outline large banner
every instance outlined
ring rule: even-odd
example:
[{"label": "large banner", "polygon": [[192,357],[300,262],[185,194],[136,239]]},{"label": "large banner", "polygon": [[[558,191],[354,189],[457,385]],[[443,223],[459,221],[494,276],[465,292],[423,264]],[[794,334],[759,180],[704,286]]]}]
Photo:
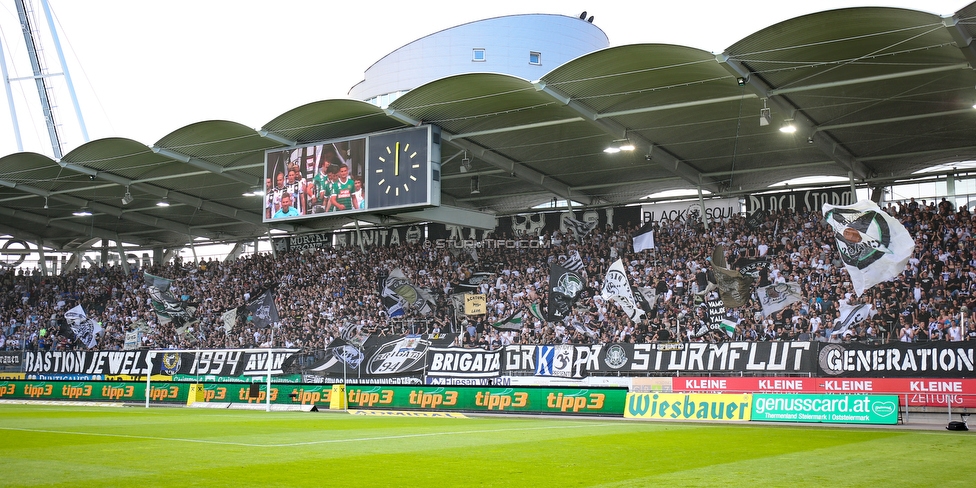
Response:
[{"label": "large banner", "polygon": [[19,351],[0,351],[0,370],[8,369],[13,370],[19,369],[21,365],[22,353]]},{"label": "large banner", "polygon": [[24,373],[111,375],[146,375],[148,371],[146,359],[149,351],[143,350],[136,351],[78,351],[24,352]]},{"label": "large banner", "polygon": [[429,224],[427,237],[434,247],[442,246],[444,242],[462,242],[480,247],[527,247],[533,240],[537,241],[539,235],[550,235],[558,231],[567,239],[573,239],[573,231],[570,224],[574,221],[585,223],[600,229],[613,228],[622,225],[638,225],[640,218],[639,206],[552,212],[543,212],[497,217],[495,229],[486,230],[450,224]]},{"label": "large banner", "polygon": [[335,233],[337,246],[374,246],[393,247],[421,243],[425,238],[427,225],[423,224],[397,227],[360,229],[360,231],[339,232]]},{"label": "large banner", "polygon": [[309,249],[321,249],[333,247],[333,233],[318,233],[279,237],[272,237],[272,244],[277,252],[286,252],[299,251]]},{"label": "large banner", "polygon": [[482,349],[476,349],[456,347],[452,348],[431,348],[427,356],[426,373],[428,377],[475,378],[498,377],[501,371],[501,350],[489,351]]},{"label": "large banner", "polygon": [[465,250],[469,252],[482,248],[498,249],[535,248],[548,247],[549,243],[540,241],[538,236],[548,236],[558,231],[571,240],[574,231],[568,223],[581,222],[599,229],[613,228],[619,225],[638,225],[641,219],[640,206],[601,209],[536,213],[498,217],[494,229],[487,230],[453,224],[430,223],[405,226],[363,229],[359,231],[327,232],[272,238],[276,251],[284,252],[347,246],[374,246],[393,247],[422,243],[426,246],[437,249]]},{"label": "large banner", "polygon": [[823,204],[840,205],[850,205],[857,201],[849,186],[809,190],[797,190],[757,195],[751,195],[746,198],[746,212],[750,214],[758,210],[769,211],[778,211],[786,209],[802,212],[820,211]]},{"label": "large banner", "polygon": [[[299,350],[274,350],[269,368],[267,352],[248,352],[240,350],[208,350],[191,353],[179,352],[154,351],[152,374],[172,375],[177,374],[200,375],[237,376],[243,375],[250,376],[264,375],[270,372],[275,375],[283,373]],[[29,351],[24,354],[24,373],[107,375],[125,375],[144,376],[149,372],[147,360],[150,350],[132,351],[89,351],[69,352],[65,351],[33,352]]]},{"label": "large banner", "polygon": [[[507,376],[547,376],[578,380],[588,376],[639,377],[651,374],[675,374],[676,391],[852,392],[974,395],[976,390],[911,388],[903,379],[896,390],[856,389],[881,378],[926,380],[919,384],[944,381],[976,381],[976,344],[969,342],[892,343],[880,345],[853,343],[787,342],[771,341],[758,342],[626,343],[538,345],[512,344],[497,350],[453,347],[458,334],[426,334],[422,335],[350,337],[333,341],[324,351],[302,354],[297,349],[275,350],[269,365],[267,351],[220,349],[191,352],[153,351],[152,370],[147,369],[148,351],[85,351],[11,352],[0,355],[0,360],[28,378],[49,379],[85,379],[158,375],[181,377],[247,377],[290,374],[299,375],[306,383],[327,383],[345,379],[352,383],[422,384],[425,377],[441,379],[491,379]],[[682,378],[689,374],[736,374],[743,378]],[[815,378],[785,378],[791,375],[804,375]],[[706,388],[685,381],[713,385]],[[716,385],[737,385],[738,390]],[[941,396],[936,403],[946,404]]]},{"label": "large banner", "polygon": [[299,349],[288,350],[276,350],[271,354],[270,365],[268,352],[260,351],[256,352],[236,350],[208,350],[196,352],[170,353],[163,351],[157,351],[153,363],[153,374],[175,375],[180,374],[191,375],[238,376],[260,376],[269,374],[279,375],[291,370],[291,366],[298,355]]},{"label": "large banner", "polygon": [[816,367],[816,343],[806,342],[725,342],[715,343],[616,344],[588,346],[598,348],[599,372],[670,372],[693,373],[728,372],[757,373],[813,373]]},{"label": "large banner", "polygon": [[714,199],[704,200],[704,206],[697,200],[684,202],[647,204],[641,205],[641,222],[653,221],[658,222],[692,223],[701,222],[703,216],[709,222],[723,221],[741,213],[740,204],[737,198]]},{"label": "large banner", "polygon": [[[548,372],[553,376],[576,378],[597,375],[641,375],[649,373],[689,373],[801,374],[814,375],[829,379],[849,377],[957,378],[974,377],[973,360],[976,346],[968,343],[892,344],[873,346],[858,344],[827,344],[816,342],[771,342],[682,343],[561,345],[559,360],[549,364],[551,371],[539,364],[540,357],[546,358],[545,349],[555,347],[543,345],[509,345],[500,350],[500,363],[494,360],[497,353],[476,349],[461,349],[437,352],[437,360],[428,360],[428,375],[440,377],[481,378],[505,375],[539,375]],[[802,390],[754,388],[750,386],[739,391],[821,391],[807,387]],[[711,379],[707,381],[729,381],[725,379]]]},{"label": "large banner", "polygon": [[496,351],[466,348],[432,348],[427,363],[427,376],[459,378],[489,378],[504,375],[522,375],[555,376],[578,379],[588,376],[658,373],[665,372],[698,373],[726,372],[731,373],[753,373],[810,374],[816,371],[817,343],[805,342],[725,342],[717,343],[611,344],[575,345],[510,345]]},{"label": "large banner", "polygon": [[370,378],[387,380],[392,377],[410,377],[415,379],[414,383],[419,383],[427,361],[428,351],[431,347],[448,347],[456,340],[458,334],[418,334],[399,336],[380,336],[370,335],[363,342],[341,339],[335,340],[327,346],[325,356],[309,368],[316,374],[333,378],[350,379]]},{"label": "large banner", "polygon": [[959,378],[976,376],[974,365],[976,344],[969,342],[936,342],[912,344],[895,342],[877,346],[872,346],[856,343],[825,344],[820,348],[817,374],[823,377],[938,377]]}]

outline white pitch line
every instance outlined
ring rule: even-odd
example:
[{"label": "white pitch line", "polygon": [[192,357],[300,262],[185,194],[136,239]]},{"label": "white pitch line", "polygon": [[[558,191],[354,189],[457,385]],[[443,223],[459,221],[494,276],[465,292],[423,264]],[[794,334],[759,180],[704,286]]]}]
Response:
[{"label": "white pitch line", "polygon": [[561,429],[588,427],[620,426],[620,423],[596,423],[561,426],[525,428],[514,428],[483,430],[452,431],[446,432],[414,434],[325,440],[278,444],[259,444],[198,439],[160,437],[123,434],[97,433],[24,428],[0,427],[0,430],[56,434],[122,438],[177,442],[197,443],[246,447],[294,447],[321,444],[378,441],[410,438],[493,433],[517,431]]},{"label": "white pitch line", "polygon": [[247,447],[265,447],[264,445],[218,441],[214,441],[199,439],[171,438],[122,434],[97,433],[87,432],[63,431],[39,429],[0,427],[0,430],[56,434],[107,437],[138,439],[170,441],[211,444],[232,445]]}]

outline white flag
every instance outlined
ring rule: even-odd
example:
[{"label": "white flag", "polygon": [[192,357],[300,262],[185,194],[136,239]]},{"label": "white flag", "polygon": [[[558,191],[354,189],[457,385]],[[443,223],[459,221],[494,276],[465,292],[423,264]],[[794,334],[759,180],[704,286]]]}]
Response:
[{"label": "white flag", "polygon": [[101,334],[103,330],[101,323],[93,319],[88,319],[86,322],[73,326],[72,329],[75,333],[77,338],[80,340],[89,348],[96,347],[98,340],[97,336]]},{"label": "white flag", "polygon": [[633,237],[633,242],[634,252],[639,252],[645,249],[654,249],[655,247],[653,225],[652,227],[653,221],[649,221],[648,223],[641,227]]},{"label": "white flag", "polygon": [[603,286],[602,295],[603,299],[613,301],[634,321],[638,320],[646,313],[637,305],[624,268],[621,259],[617,259],[610,267],[605,278]]},{"label": "white flag", "polygon": [[64,317],[69,324],[73,325],[87,320],[87,315],[83,307],[79,304],[64,313]]},{"label": "white flag", "polygon": [[802,287],[798,283],[792,282],[777,283],[764,287],[759,287],[757,291],[764,315],[768,316],[792,304],[802,300]]},{"label": "white flag", "polygon": [[858,296],[873,285],[890,280],[898,276],[905,268],[914,250],[915,242],[902,224],[879,208],[873,201],[863,200],[848,206],[835,206],[825,203],[822,208],[825,219],[834,230],[838,250],[847,270],[851,277],[851,281]]},{"label": "white flag", "polygon": [[223,328],[226,334],[230,332],[237,323],[237,307],[226,311],[221,315],[221,320],[223,324]]},{"label": "white flag", "polygon": [[846,300],[841,300],[838,304],[839,316],[832,327],[830,335],[841,335],[853,326],[874,316],[877,312],[871,304],[860,303],[853,305],[849,304]]}]

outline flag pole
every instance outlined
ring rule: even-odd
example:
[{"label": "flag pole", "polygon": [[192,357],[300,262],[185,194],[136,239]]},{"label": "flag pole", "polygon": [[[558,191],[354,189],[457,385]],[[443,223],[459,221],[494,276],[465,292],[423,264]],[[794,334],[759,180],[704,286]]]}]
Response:
[{"label": "flag pole", "polygon": [[145,408],[150,408],[150,397],[152,365],[152,359],[155,354],[153,350],[149,350],[146,357],[147,367],[146,377],[145,400]]},{"label": "flag pole", "polygon": [[267,368],[267,380],[266,403],[266,412],[271,412],[271,407],[270,403],[271,391],[272,358],[274,339],[274,323],[271,326],[271,340],[270,347],[268,351]]},{"label": "flag pole", "polygon": [[703,199],[702,182],[702,177],[699,173],[699,177],[698,194],[699,204],[701,208],[701,220],[704,226],[705,231],[709,231],[709,225],[705,210],[705,204]]}]

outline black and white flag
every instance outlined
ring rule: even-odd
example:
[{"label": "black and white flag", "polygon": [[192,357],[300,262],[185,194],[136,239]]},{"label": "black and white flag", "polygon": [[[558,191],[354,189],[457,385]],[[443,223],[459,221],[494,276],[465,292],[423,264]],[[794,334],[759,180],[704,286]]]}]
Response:
[{"label": "black and white flag", "polygon": [[784,283],[775,283],[765,287],[761,287],[756,290],[763,310],[763,315],[768,316],[787,307],[792,304],[801,301],[803,297],[801,284],[793,282],[788,282]]},{"label": "black and white flag", "polygon": [[490,283],[492,280],[491,275],[493,273],[480,271],[471,274],[471,276],[456,284],[452,284],[452,288],[457,292],[480,292],[481,284],[484,283]]},{"label": "black and white flag", "polygon": [[597,223],[596,221],[580,221],[567,214],[562,216],[562,221],[566,227],[570,229],[574,237],[578,242],[582,242],[583,237],[587,235],[596,227]]},{"label": "black and white flag", "polygon": [[632,292],[639,307],[646,313],[651,313],[656,306],[657,296],[654,288],[648,287],[632,287]]},{"label": "black and white flag", "polygon": [[574,272],[578,273],[582,273],[585,267],[582,258],[577,250],[571,250],[564,260],[563,265],[566,268]]},{"label": "black and white flag", "polygon": [[853,326],[870,318],[876,315],[877,311],[872,305],[863,303],[854,304],[850,304],[845,300],[841,300],[838,304],[839,317],[835,321],[830,332],[831,336],[843,335],[846,332]]},{"label": "black and white flag", "polygon": [[584,287],[584,283],[580,275],[568,269],[558,265],[553,265],[550,267],[549,294],[549,301],[547,309],[548,315],[546,320],[550,322],[558,322],[570,314],[573,306],[578,299]]},{"label": "black and white flag", "polygon": [[280,321],[277,308],[274,302],[274,297],[271,289],[266,291],[250,302],[246,307],[251,316],[252,321],[256,327],[265,328]]},{"label": "black and white flag", "polygon": [[395,309],[409,308],[418,312],[424,315],[428,315],[433,312],[436,303],[433,298],[427,290],[419,287],[410,282],[401,269],[397,268],[392,271],[384,281],[381,296],[387,301],[391,302],[391,307],[388,307],[391,317],[395,315],[391,312]]},{"label": "black and white flag", "polygon": [[603,299],[611,301],[617,304],[632,321],[638,321],[645,314],[644,310],[639,307],[634,296],[621,259],[617,259],[610,267],[604,279],[602,294]]},{"label": "black and white flag", "polygon": [[767,210],[763,209],[759,209],[750,214],[746,219],[746,224],[749,228],[754,230],[759,228],[762,224],[768,218],[770,214]]},{"label": "black and white flag", "polygon": [[905,227],[898,221],[880,209],[877,204],[869,200],[863,200],[847,206],[822,205],[823,214],[828,224],[833,228],[838,251],[851,278],[852,284],[858,296],[876,284],[894,279],[903,272],[914,250],[915,243]]},{"label": "black and white flag", "polygon": [[646,249],[654,249],[655,247],[653,224],[653,219],[641,227],[633,237],[633,244],[634,252],[639,252]]},{"label": "black and white flag", "polygon": [[65,312],[64,316],[74,334],[76,339],[83,343],[85,347],[92,348],[97,344],[97,335],[102,332],[102,327],[96,320],[88,317],[82,305],[78,305]]},{"label": "black and white flag", "polygon": [[173,323],[175,327],[182,327],[195,321],[195,313],[196,307],[190,305],[182,299],[175,297],[170,289],[172,280],[155,276],[144,272],[144,280],[146,284],[146,289],[150,297],[150,303],[154,310],[160,324]]}]

